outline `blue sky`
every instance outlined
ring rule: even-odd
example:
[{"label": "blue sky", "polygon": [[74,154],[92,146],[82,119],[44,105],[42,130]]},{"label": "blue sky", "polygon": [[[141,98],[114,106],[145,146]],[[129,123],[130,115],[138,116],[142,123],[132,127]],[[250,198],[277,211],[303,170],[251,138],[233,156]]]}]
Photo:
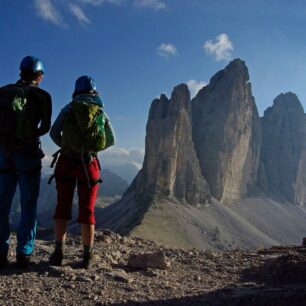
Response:
[{"label": "blue sky", "polygon": [[[117,135],[117,146],[105,154],[105,161],[112,160],[141,162],[145,139],[145,127],[151,101],[162,93],[170,94],[175,85],[188,82],[192,91],[207,83],[214,74],[228,64],[231,59],[239,57],[247,62],[254,95],[260,114],[269,106],[277,95],[282,92],[292,91],[297,94],[305,108],[306,96],[306,2],[301,0],[288,1],[279,0],[152,0],[0,0],[0,85],[15,81],[18,75],[18,65],[23,56],[32,54],[40,57],[45,66],[45,76],[41,87],[49,91],[53,98],[53,120],[64,105],[69,102],[76,77],[87,73],[94,77]],[[48,137],[43,137],[43,145],[48,153],[57,150]]]}]

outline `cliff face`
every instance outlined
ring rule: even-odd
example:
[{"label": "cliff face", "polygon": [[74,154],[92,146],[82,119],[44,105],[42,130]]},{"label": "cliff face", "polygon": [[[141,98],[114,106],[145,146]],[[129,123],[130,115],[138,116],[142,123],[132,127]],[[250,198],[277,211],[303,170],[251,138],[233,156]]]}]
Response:
[{"label": "cliff face", "polygon": [[186,202],[192,205],[198,205],[210,202],[210,194],[208,185],[202,175],[192,139],[191,109],[189,89],[183,84],[176,87],[173,92],[170,101],[164,95],[152,102],[146,130],[146,144],[145,157],[143,167],[136,179],[136,188],[138,194],[150,194],[155,198],[174,198],[182,202]]},{"label": "cliff face", "polygon": [[261,161],[262,167],[260,174],[259,183],[263,189],[287,201],[298,204],[303,204],[306,198],[305,193],[306,181],[305,177],[306,163],[306,144],[306,125],[304,111],[302,106],[296,95],[292,93],[281,94],[274,100],[273,105],[266,110],[262,119],[262,125],[263,135],[261,153]]},{"label": "cliff face", "polygon": [[[131,185],[120,200],[102,210],[97,210],[97,226],[110,229],[123,234],[135,235],[174,246],[219,249],[228,249],[241,246],[255,248],[260,244],[273,245],[286,242],[290,243],[300,238],[305,229],[305,209],[284,202],[278,203],[262,193],[260,197],[251,198],[251,191],[259,186],[269,195],[273,194],[292,203],[304,203],[306,182],[305,117],[302,107],[295,96],[280,96],[271,108],[267,110],[261,123],[251,90],[247,68],[242,60],[235,60],[212,78],[209,85],[203,88],[191,103],[187,86],[183,84],[175,87],[170,100],[164,95],[152,102],[147,123],[145,156],[143,166]],[[235,205],[222,205],[230,201],[235,201]]]},{"label": "cliff face", "polygon": [[210,84],[202,89],[192,101],[193,138],[203,174],[209,185],[213,196],[222,202],[226,202],[239,199],[245,196],[256,183],[261,139],[261,130],[260,121],[254,99],[252,96],[251,87],[249,80],[248,70],[243,61],[238,59],[231,62],[225,69],[220,71],[211,79]]},{"label": "cliff face", "polygon": [[[146,139],[145,156],[143,166],[128,189],[120,200],[106,208],[97,217],[97,224],[101,225],[106,228],[110,228],[121,233],[130,233],[148,223],[152,212],[155,208],[159,213],[170,209],[170,203],[175,203],[177,209],[183,213],[184,204],[189,204],[195,207],[210,203],[211,199],[209,187],[201,172],[200,166],[196,154],[192,138],[191,107],[189,91],[187,85],[183,84],[175,87],[170,100],[164,95],[152,102],[146,129]],[[169,224],[173,216],[173,207],[171,212],[164,220],[160,217],[150,225],[145,225],[142,234],[146,231],[153,237],[156,228],[161,228],[162,223]],[[175,229],[170,226],[169,231]]]}]

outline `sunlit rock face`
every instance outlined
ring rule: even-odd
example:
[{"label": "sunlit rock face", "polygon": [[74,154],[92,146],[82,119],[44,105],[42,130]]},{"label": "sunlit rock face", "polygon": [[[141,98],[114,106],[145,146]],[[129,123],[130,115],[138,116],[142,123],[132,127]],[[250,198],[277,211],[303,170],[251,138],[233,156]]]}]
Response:
[{"label": "sunlit rock face", "polygon": [[261,158],[262,170],[260,174],[259,183],[263,189],[287,201],[299,204],[305,203],[306,169],[306,154],[305,150],[306,134],[306,124],[304,111],[302,106],[296,95],[290,92],[285,94],[281,94],[274,100],[273,105],[266,110],[262,119],[262,136]]},{"label": "sunlit rock face", "polygon": [[243,61],[236,59],[229,64],[224,70],[219,71],[216,75],[211,78],[209,85],[203,88],[193,100],[192,107],[193,137],[202,172],[210,187],[211,192],[213,196],[224,203],[243,198],[252,190],[256,184],[261,140],[261,127],[260,120],[257,109],[251,90],[251,85],[249,79],[248,69]]},{"label": "sunlit rock face", "polygon": [[146,132],[146,144],[145,157],[143,167],[136,179],[136,185],[137,193],[153,194],[155,198],[173,198],[192,205],[200,205],[210,202],[210,193],[208,185],[202,174],[194,147],[192,136],[191,109],[190,96],[188,88],[185,84],[176,86],[169,101],[165,95],[153,101],[150,109]]}]

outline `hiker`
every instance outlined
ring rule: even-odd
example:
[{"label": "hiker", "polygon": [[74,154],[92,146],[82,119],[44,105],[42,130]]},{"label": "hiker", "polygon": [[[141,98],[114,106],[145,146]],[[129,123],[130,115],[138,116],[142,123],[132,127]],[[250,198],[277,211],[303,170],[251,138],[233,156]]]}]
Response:
[{"label": "hiker", "polygon": [[17,233],[17,241],[16,258],[18,267],[22,268],[26,268],[30,265],[35,263],[33,253],[37,219],[37,202],[39,194],[41,173],[41,160],[44,156],[41,149],[39,137],[45,134],[49,131],[51,123],[52,102],[49,93],[43,90],[38,87],[42,80],[44,75],[44,68],[42,63],[36,56],[25,56],[20,63],[20,79],[14,84],[10,84],[0,88],[0,268],[5,268],[8,264],[8,257],[10,230],[9,217],[13,198],[18,183],[20,195],[21,216]]},{"label": "hiker", "polygon": [[54,173],[56,183],[57,195],[57,204],[54,215],[55,243],[55,249],[50,258],[50,265],[61,266],[64,257],[65,241],[67,233],[67,225],[72,216],[71,215],[75,186],[77,185],[79,204],[79,213],[77,222],[81,224],[81,233],[84,250],[83,255],[82,268],[88,269],[93,262],[93,246],[95,226],[95,222],[94,207],[98,190],[98,185],[101,181],[100,176],[100,166],[97,153],[113,145],[115,141],[113,129],[107,116],[103,110],[103,104],[96,89],[96,84],[93,78],[89,76],[80,76],[75,83],[75,88],[72,101],[63,108],[52,126],[50,135],[53,141],[61,148],[54,156],[53,165],[57,161]]}]

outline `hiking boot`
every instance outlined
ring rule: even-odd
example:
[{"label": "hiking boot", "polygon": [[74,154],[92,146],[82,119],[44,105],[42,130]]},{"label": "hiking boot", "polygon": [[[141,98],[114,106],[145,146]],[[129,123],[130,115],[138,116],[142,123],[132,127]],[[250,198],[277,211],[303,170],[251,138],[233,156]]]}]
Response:
[{"label": "hiking boot", "polygon": [[7,267],[9,263],[7,258],[7,254],[0,254],[0,269],[3,269]]},{"label": "hiking boot", "polygon": [[35,259],[34,261],[34,256],[31,254],[26,255],[24,254],[17,254],[16,256],[17,266],[18,268],[25,269],[32,265],[36,264]]},{"label": "hiking boot", "polygon": [[55,266],[62,266],[62,262],[64,257],[64,254],[62,249],[58,249],[56,248],[54,252],[51,255],[49,259],[49,261],[50,265]]},{"label": "hiking boot", "polygon": [[87,269],[91,268],[95,261],[94,258],[94,254],[92,249],[90,252],[84,252],[83,254],[83,258],[81,266],[82,268]]}]

